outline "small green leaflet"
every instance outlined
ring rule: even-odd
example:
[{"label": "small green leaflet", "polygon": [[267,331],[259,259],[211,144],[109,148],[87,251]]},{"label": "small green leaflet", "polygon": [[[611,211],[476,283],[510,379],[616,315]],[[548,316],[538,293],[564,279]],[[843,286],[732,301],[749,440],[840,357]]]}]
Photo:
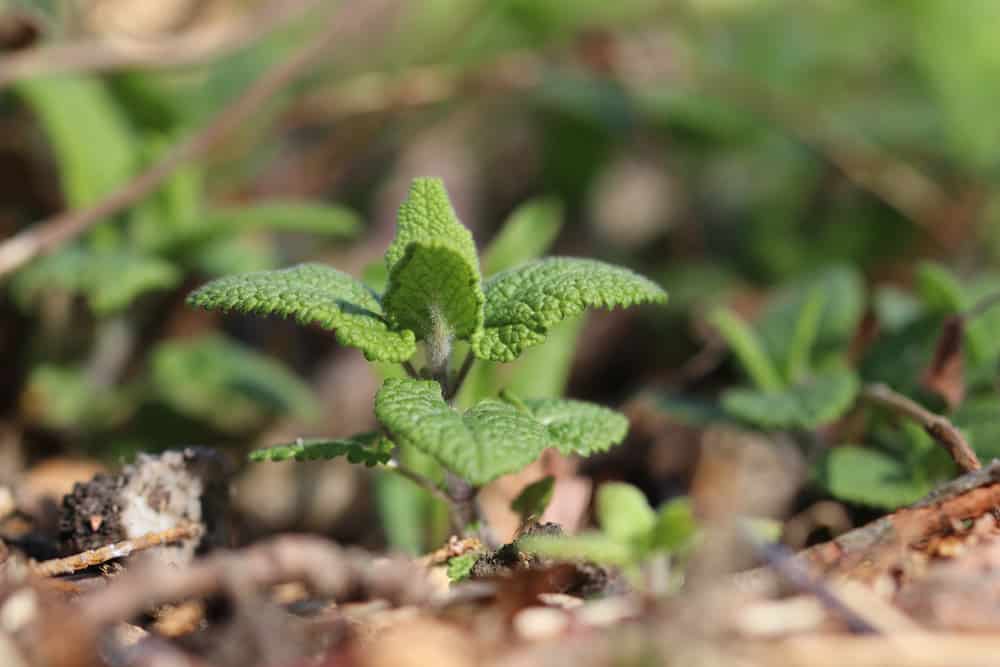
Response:
[{"label": "small green leaflet", "polygon": [[655,283],[627,269],[594,260],[573,258],[550,258],[532,262],[498,274],[486,282],[485,330],[472,341],[476,357],[503,362],[514,360],[526,348],[544,341],[547,330],[555,324],[580,313],[590,307],[612,308],[618,306],[624,307],[645,303],[664,303],[667,294]]},{"label": "small green leaflet", "polygon": [[503,475],[520,470],[536,459],[550,443],[546,428],[531,416],[500,400],[484,400],[463,415],[444,402],[438,382],[389,377],[375,397],[375,415],[392,439],[402,445],[409,445],[433,457],[441,464],[475,486],[481,486]]},{"label": "small green leaflet", "polygon": [[335,329],[337,340],[342,344],[361,349],[369,361],[405,361],[415,352],[415,338],[411,331],[392,331],[385,322],[382,307],[375,293],[354,278],[329,266],[314,264],[303,264],[288,269],[258,272],[221,278],[207,284],[189,295],[187,303],[207,309],[293,317],[302,324],[316,324],[328,329]]},{"label": "small green leaflet", "polygon": [[379,433],[366,433],[343,439],[299,439],[293,443],[254,451],[250,453],[249,458],[253,462],[270,461],[281,461],[293,459],[298,461],[311,460],[330,460],[345,455],[350,463],[362,463],[369,467],[387,464],[392,457],[393,443]]}]

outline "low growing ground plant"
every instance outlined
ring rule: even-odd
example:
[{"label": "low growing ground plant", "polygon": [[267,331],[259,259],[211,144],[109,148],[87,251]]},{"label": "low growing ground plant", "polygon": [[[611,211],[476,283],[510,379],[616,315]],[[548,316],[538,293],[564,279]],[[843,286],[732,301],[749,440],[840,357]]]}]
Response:
[{"label": "low growing ground plant", "polygon": [[[481,400],[464,412],[455,407],[455,398],[474,361],[511,362],[529,348],[543,343],[551,327],[592,307],[613,308],[666,301],[666,293],[655,283],[626,269],[589,259],[558,257],[537,260],[500,272],[484,281],[472,235],[457,218],[441,180],[416,179],[399,211],[396,236],[384,255],[389,278],[382,294],[329,265],[313,264],[235,275],[213,281],[190,294],[189,303],[206,309],[285,316],[334,331],[339,343],[360,349],[368,361],[401,363],[408,376],[387,378],[373,401],[380,430],[343,439],[315,439],[253,452],[252,461],[327,459],[345,455],[349,461],[393,469],[450,501],[455,527],[463,528],[473,520],[477,490],[494,479],[524,468],[551,446],[566,454],[590,455],[622,442],[629,424],[623,415],[601,406],[576,400],[521,398],[510,392]],[[397,446],[409,446],[432,457],[451,474],[442,487],[403,467],[394,455]]]}]

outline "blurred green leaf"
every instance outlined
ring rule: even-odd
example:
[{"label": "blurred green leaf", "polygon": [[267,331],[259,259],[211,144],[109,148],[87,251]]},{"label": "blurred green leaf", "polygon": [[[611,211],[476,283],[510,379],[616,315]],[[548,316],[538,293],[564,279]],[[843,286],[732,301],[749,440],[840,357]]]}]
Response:
[{"label": "blurred green leaf", "polygon": [[570,536],[527,536],[518,540],[518,546],[522,551],[557,560],[585,560],[615,566],[626,566],[635,562],[636,556],[633,547],[606,534],[594,532],[587,532]]},{"label": "blurred green leaf", "polygon": [[640,490],[630,484],[620,483],[605,483],[599,487],[596,499],[596,508],[597,518],[603,532],[612,539],[623,544],[641,541],[653,530],[657,522],[657,516]]},{"label": "blurred green leaf", "polygon": [[679,497],[664,503],[657,511],[656,522],[651,534],[651,549],[675,553],[687,549],[691,544],[697,532],[697,526],[694,515],[691,500],[685,497]]},{"label": "blurred green leaf", "polygon": [[138,297],[147,292],[169,289],[181,281],[181,271],[170,263],[155,256],[127,252],[99,252],[80,246],[69,246],[63,250],[34,262],[15,275],[12,287],[13,293],[20,304],[26,308],[40,300],[45,293],[60,291],[85,295],[91,308],[99,315],[106,315],[126,308]]},{"label": "blurred green leaf", "polygon": [[785,385],[783,381],[753,329],[729,309],[717,309],[710,317],[710,321],[723,337],[745,372],[758,388],[764,391],[776,391]]},{"label": "blurred green leaf", "polygon": [[519,515],[522,525],[531,520],[541,517],[551,500],[555,484],[555,478],[550,475],[525,486],[511,504],[511,509]]},{"label": "blurred green leaf", "polygon": [[730,414],[760,427],[771,428],[796,428],[811,429],[839,418],[852,406],[859,389],[859,380],[854,372],[845,368],[833,368],[816,374],[812,377],[789,387],[771,392],[754,389],[735,388],[725,391],[722,398],[723,407]]},{"label": "blurred green leaf", "polygon": [[96,78],[63,76],[27,79],[17,84],[17,91],[35,113],[56,155],[64,194],[70,207],[77,208],[92,204],[128,180],[137,165],[137,148],[127,121],[102,82]]},{"label": "blurred green leaf", "polygon": [[166,341],[155,348],[151,358],[151,383],[156,396],[181,413],[204,421],[223,431],[244,433],[260,427],[265,420],[282,415],[292,414],[306,420],[315,419],[319,413],[319,407],[309,387],[283,365],[241,344],[218,335],[210,335],[197,338]]},{"label": "blurred green leaf", "polygon": [[850,445],[835,447],[827,452],[817,467],[818,482],[835,497],[843,500],[886,509],[894,509],[917,501],[931,490],[931,484],[920,480],[901,462],[873,449]]},{"label": "blurred green leaf", "polygon": [[563,222],[563,207],[556,199],[545,198],[532,200],[521,205],[507,219],[483,255],[483,275],[489,276],[542,256],[549,248],[561,230]]}]

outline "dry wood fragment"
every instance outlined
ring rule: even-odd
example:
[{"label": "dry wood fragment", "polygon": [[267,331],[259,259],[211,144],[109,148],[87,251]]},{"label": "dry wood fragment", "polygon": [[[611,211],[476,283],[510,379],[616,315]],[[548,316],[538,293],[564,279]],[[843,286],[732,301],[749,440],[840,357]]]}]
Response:
[{"label": "dry wood fragment", "polygon": [[44,561],[31,566],[32,572],[43,577],[48,577],[69,574],[94,566],[103,564],[115,559],[127,557],[133,553],[149,549],[154,547],[200,537],[203,530],[201,525],[189,523],[184,523],[172,528],[144,535],[138,538],[125,540],[95,549],[82,552],[71,556]]},{"label": "dry wood fragment", "polygon": [[947,418],[933,413],[910,399],[896,392],[884,384],[871,384],[862,389],[862,397],[868,401],[886,408],[915,421],[946,450],[959,467],[966,472],[977,470],[982,467],[975,453],[962,434]]}]

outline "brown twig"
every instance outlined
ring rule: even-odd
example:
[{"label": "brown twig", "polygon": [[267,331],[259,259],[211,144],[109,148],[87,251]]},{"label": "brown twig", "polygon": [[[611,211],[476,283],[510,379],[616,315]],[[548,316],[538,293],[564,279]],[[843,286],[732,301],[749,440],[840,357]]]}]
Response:
[{"label": "brown twig", "polygon": [[342,601],[376,597],[403,604],[425,601],[432,594],[424,570],[411,561],[398,559],[378,559],[363,550],[344,549],[322,538],[303,535],[285,535],[233,552],[218,552],[181,569],[158,568],[155,572],[144,568],[127,571],[108,586],[81,601],[83,615],[99,626],[129,618],[143,611],[165,603],[208,596],[221,592],[242,595],[279,583],[302,582],[316,595]]},{"label": "brown twig", "polygon": [[149,195],[183,163],[204,153],[256,112],[271,97],[326,53],[331,43],[343,43],[371,33],[376,20],[381,19],[393,3],[389,0],[343,3],[320,31],[289,57],[271,67],[236,99],[219,112],[206,126],[176,145],[158,162],[91,207],[69,211],[33,225],[0,245],[0,276],[10,273],[32,259],[51,250],[81,234],[95,224]]},{"label": "brown twig", "polygon": [[159,69],[194,65],[207,62],[251,44],[303,15],[312,8],[319,5],[319,0],[273,0],[261,9],[234,21],[224,27],[213,26],[151,41],[133,41],[97,39],[32,48],[7,56],[0,64],[0,89],[29,78],[54,74],[99,72],[124,69],[152,68]]},{"label": "brown twig", "polygon": [[172,528],[115,543],[62,558],[51,559],[32,565],[31,569],[34,574],[45,577],[50,577],[72,573],[128,556],[134,553],[163,545],[200,537],[203,530],[201,524],[185,523]]},{"label": "brown twig", "polygon": [[916,422],[945,449],[963,472],[970,472],[982,468],[981,463],[961,432],[946,418],[931,412],[914,401],[896,392],[884,384],[873,384],[863,387],[861,394],[865,400],[889,409]]}]

